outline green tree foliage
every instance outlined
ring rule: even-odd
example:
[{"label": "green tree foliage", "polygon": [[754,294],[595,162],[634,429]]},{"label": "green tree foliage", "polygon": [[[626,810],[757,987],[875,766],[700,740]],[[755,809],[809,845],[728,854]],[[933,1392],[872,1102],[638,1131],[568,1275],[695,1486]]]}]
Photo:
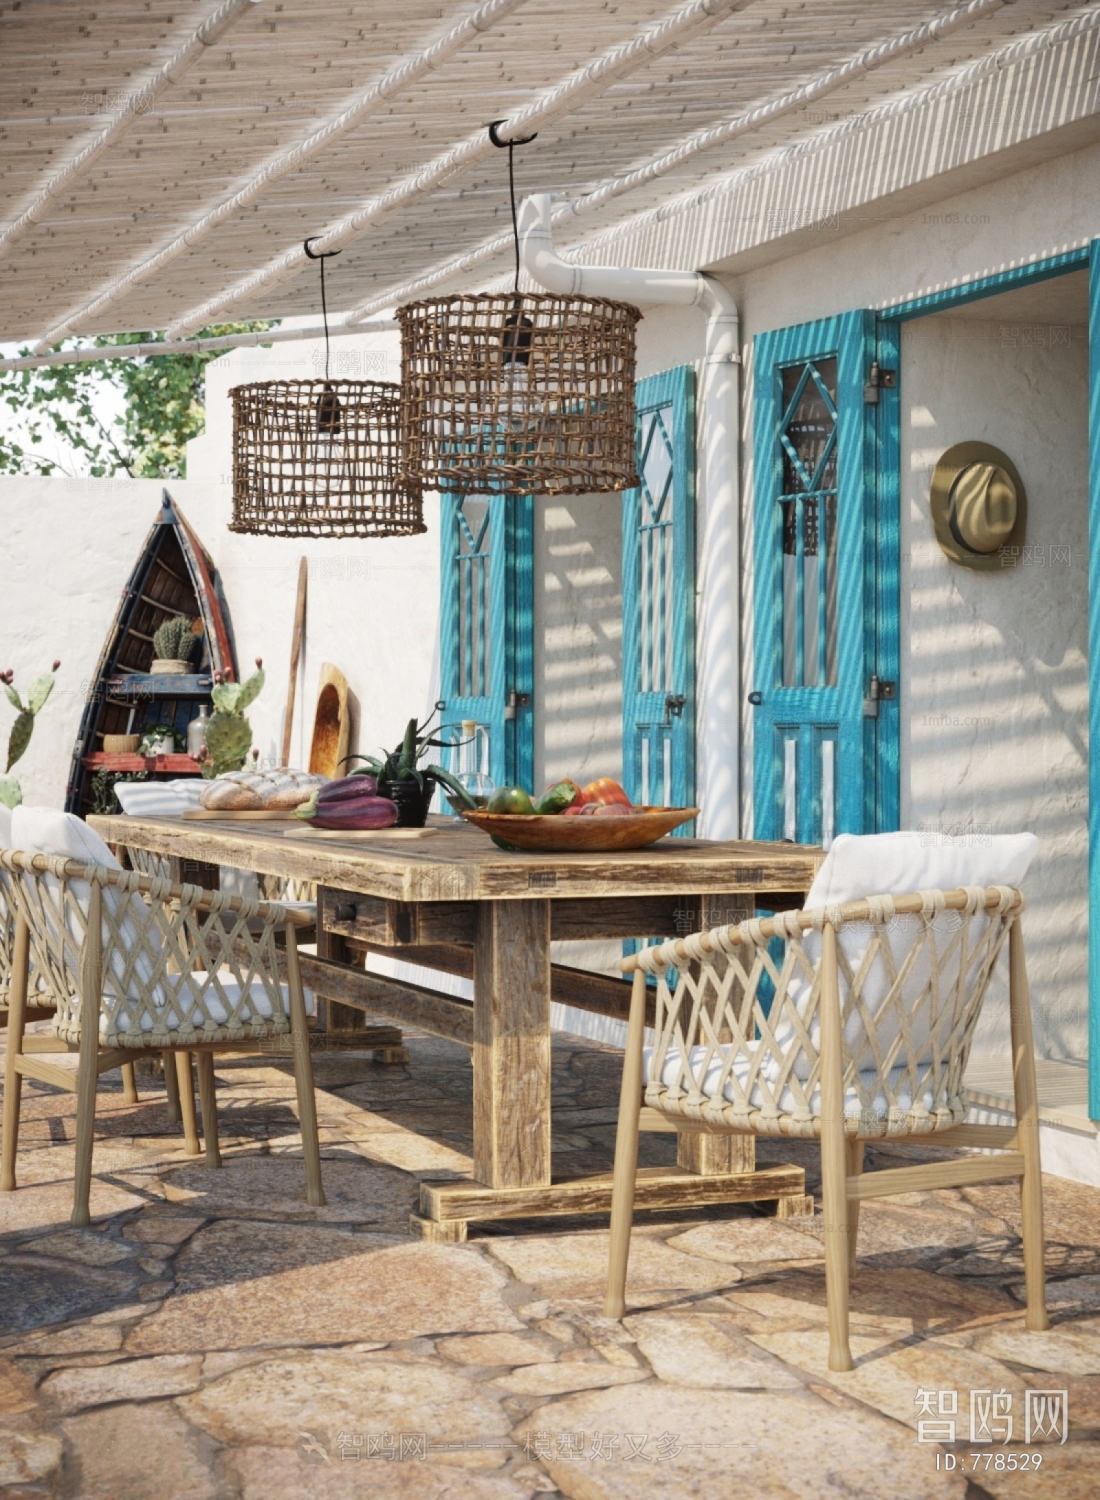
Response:
[{"label": "green tree foliage", "polygon": [[[185,478],[185,444],[205,429],[203,373],[207,364],[224,350],[45,367],[0,374],[0,410],[6,407],[19,425],[24,442],[0,430],[0,473],[50,474],[65,471],[64,465],[40,450],[44,441],[52,437],[68,447],[85,473],[97,478],[123,471],[134,477]],[[159,341],[164,337],[147,331],[95,337],[94,348]],[[265,330],[276,325],[266,322],[224,323],[205,329],[199,338]],[[105,398],[113,392],[121,393],[125,405],[121,417],[103,417]],[[69,341],[61,347],[77,347],[82,341]]]}]

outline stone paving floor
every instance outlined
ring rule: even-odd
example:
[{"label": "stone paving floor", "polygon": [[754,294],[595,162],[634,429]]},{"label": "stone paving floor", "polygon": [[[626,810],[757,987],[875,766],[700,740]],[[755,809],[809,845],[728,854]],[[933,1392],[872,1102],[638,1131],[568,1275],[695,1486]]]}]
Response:
[{"label": "stone paving floor", "polygon": [[[462,1048],[411,1033],[408,1067],[384,1067],[363,1056],[319,1056],[316,1067],[328,1206],[307,1209],[289,1066],[271,1058],[218,1063],[224,1170],[185,1157],[156,1078],[141,1078],[142,1103],[126,1108],[116,1074],[102,1079],[90,1230],[71,1229],[73,1097],[26,1083],[19,1191],[0,1199],[0,1496],[70,1500],[342,1500],[347,1497],[477,1500],[776,1497],[1096,1499],[1100,1484],[1100,1191],[1047,1178],[1046,1203],[1052,1332],[1029,1336],[1022,1326],[1018,1202],[1011,1184],[909,1196],[864,1207],[852,1318],[857,1370],[844,1376],[827,1371],[820,1218],[781,1223],[741,1208],[641,1217],[636,1233],[624,1326],[601,1317],[608,1237],[604,1220],[530,1221],[480,1227],[465,1245],[421,1244],[406,1232],[419,1181],[468,1171],[471,1068]],[[610,1166],[620,1058],[611,1050],[559,1036],[555,1044],[556,1168],[566,1174]],[[1068,1391],[1069,1440],[1023,1444],[1027,1392]],[[970,1403],[988,1403],[993,1395],[995,1444],[970,1442]],[[918,1421],[956,1421],[956,1443],[919,1442]],[[670,1160],[672,1138],[648,1136],[642,1148],[651,1164]],[[803,1161],[815,1189],[814,1150],[796,1144],[782,1154]],[[872,1150],[869,1167],[916,1154]]]}]

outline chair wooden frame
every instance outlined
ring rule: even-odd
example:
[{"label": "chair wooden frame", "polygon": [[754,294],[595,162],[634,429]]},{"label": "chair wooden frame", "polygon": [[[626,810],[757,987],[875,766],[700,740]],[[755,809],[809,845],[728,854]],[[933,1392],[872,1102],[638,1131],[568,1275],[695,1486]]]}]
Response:
[{"label": "chair wooden frame", "polygon": [[[118,1066],[130,1070],[140,1049],[160,1051],[176,1065],[165,1069],[170,1110],[174,1100],[182,1112],[189,1147],[197,1144],[190,1054],[196,1057],[207,1166],[220,1167],[213,1065],[214,1052],[253,1052],[269,1038],[290,1036],[309,1205],[324,1205],[313,1075],[296,933],[311,918],[279,904],[241,899],[152,876],[52,857],[0,850],[0,897],[16,916],[11,964],[0,1191],[15,1189],[22,1077],[28,1076],[77,1093],[76,1156],[73,1225],[88,1225],[96,1094],[99,1074]],[[28,979],[32,963],[58,998],[52,1036],[26,1036]],[[79,1053],[76,1075],[48,1061],[48,1053]],[[286,960],[287,986],[279,981],[279,956]],[[268,1017],[257,1004],[257,991],[267,999]],[[284,934],[285,949],[276,949],[276,934]]]},{"label": "chair wooden frame", "polygon": [[[755,920],[641,950],[622,962],[633,981],[616,1144],[606,1314],[623,1318],[640,1129],[815,1137],[820,1141],[830,1370],[850,1371],[849,1278],[855,1272],[859,1203],[868,1198],[1017,1178],[1020,1182],[1028,1330],[1047,1329],[1037,1095],[1029,995],[1021,924],[1022,894],[1008,887],[992,887],[885,897]],[[1008,945],[1009,1005],[1017,1123],[1010,1126],[967,1125],[963,1077],[978,1016],[1000,954]],[[865,1141],[900,1138],[997,1152],[862,1173]],[[648,976],[657,978],[654,1046],[645,1049]],[[911,921],[917,937],[899,956],[897,932]],[[945,939],[943,913],[957,913],[954,933]],[[839,938],[856,923],[855,954]],[[768,948],[775,938],[784,944],[778,963]],[[918,1035],[913,1023],[919,1011],[929,1028]]]}]

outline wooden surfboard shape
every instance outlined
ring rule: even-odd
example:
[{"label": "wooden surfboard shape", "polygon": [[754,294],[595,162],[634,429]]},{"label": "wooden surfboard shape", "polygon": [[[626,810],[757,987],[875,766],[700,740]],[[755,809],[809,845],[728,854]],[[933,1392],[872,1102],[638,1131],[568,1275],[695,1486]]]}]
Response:
[{"label": "wooden surfboard shape", "polygon": [[341,763],[349,753],[350,729],[349,687],[344,674],[331,663],[323,663],[320,672],[308,769],[312,773],[334,778],[345,774],[347,768]]}]

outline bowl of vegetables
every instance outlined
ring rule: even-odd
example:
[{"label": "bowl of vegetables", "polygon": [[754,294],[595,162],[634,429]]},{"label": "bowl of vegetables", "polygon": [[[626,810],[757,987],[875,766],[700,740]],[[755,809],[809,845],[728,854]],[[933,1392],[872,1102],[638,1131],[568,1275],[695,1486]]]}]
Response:
[{"label": "bowl of vegetables", "polygon": [[696,807],[676,808],[633,805],[623,787],[610,778],[601,778],[583,787],[569,779],[553,784],[536,800],[520,787],[499,787],[490,797],[486,809],[463,808],[465,820],[489,834],[500,848],[537,852],[579,852],[606,853],[638,849],[650,845],[698,815]]}]

